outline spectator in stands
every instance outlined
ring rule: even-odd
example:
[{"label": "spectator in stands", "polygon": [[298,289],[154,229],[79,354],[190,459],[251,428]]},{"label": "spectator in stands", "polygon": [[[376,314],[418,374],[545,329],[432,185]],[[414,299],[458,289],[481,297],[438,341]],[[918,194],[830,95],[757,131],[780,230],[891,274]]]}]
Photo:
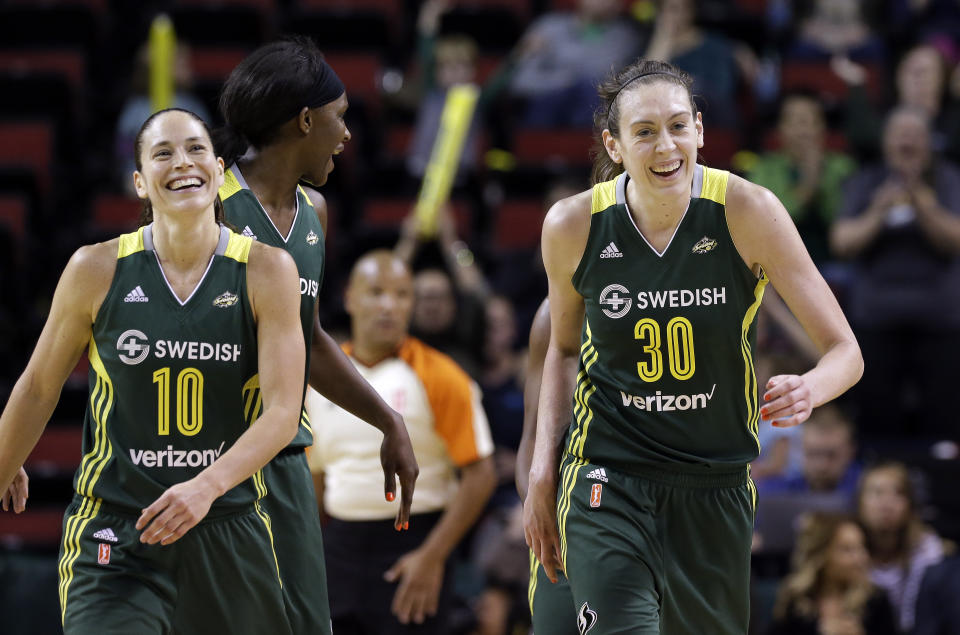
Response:
[{"label": "spectator in stands", "polygon": [[[935,39],[917,44],[908,49],[900,59],[895,72],[895,105],[916,107],[926,113],[933,125],[931,142],[934,152],[944,154],[953,160],[960,160],[960,82],[951,81],[951,72],[947,54],[953,52],[942,46]],[[845,132],[853,151],[861,157],[879,157],[883,126],[882,115],[866,91],[867,69],[845,58],[838,58],[831,66],[849,86],[845,109]],[[960,70],[954,74],[960,78]]]},{"label": "spectator in stands", "polygon": [[757,483],[761,495],[772,494],[836,493],[849,499],[852,504],[856,491],[856,486],[861,469],[856,459],[856,444],[853,424],[837,405],[827,404],[815,409],[810,418],[802,427],[802,443],[803,453],[802,474],[794,477],[771,477]]},{"label": "spectator in stands", "polygon": [[927,569],[919,590],[916,608],[916,621],[912,635],[954,635],[960,632],[960,602],[956,602],[960,595],[960,557],[953,556]]},{"label": "spectator in stands", "polygon": [[774,610],[774,619],[767,631],[768,635],[897,635],[893,612],[886,594],[871,583],[868,571],[868,555],[862,530],[852,518],[842,515],[815,513],[806,518],[793,554],[791,572],[781,584]]},{"label": "spectator in stands", "polygon": [[748,175],[750,180],[771,190],[782,201],[796,224],[811,257],[820,267],[830,259],[828,233],[842,203],[843,183],[855,170],[854,162],[846,155],[829,150],[826,146],[827,125],[822,104],[814,93],[796,92],[783,96],[777,127],[778,149],[762,155]]},{"label": "spectator in stands", "polygon": [[924,111],[902,105],[891,113],[883,130],[884,164],[860,170],[848,183],[843,209],[831,232],[831,245],[837,256],[853,260],[855,267],[848,308],[865,360],[865,374],[853,393],[858,407],[857,418],[864,439],[920,437],[958,438],[954,405],[943,396],[954,393],[957,382],[956,361],[960,355],[960,212],[960,168],[932,154],[929,122]]},{"label": "spectator in stands", "polygon": [[[131,86],[130,95],[123,105],[117,120],[114,141],[114,164],[116,168],[117,181],[132,198],[136,195],[129,175],[136,169],[129,148],[133,147],[136,136],[142,125],[154,111],[148,92],[148,82],[150,75],[150,48],[145,44],[138,49],[134,71],[131,77]],[[190,93],[192,78],[189,48],[181,43],[176,46],[173,65],[173,72],[175,92],[171,106],[192,112],[205,121],[212,121],[206,106],[201,100]]]},{"label": "spectator in stands", "polygon": [[415,299],[410,333],[450,356],[472,377],[478,380],[482,365],[485,322],[484,306],[489,293],[487,282],[476,263],[474,255],[465,242],[459,239],[449,206],[444,205],[439,213],[436,235],[424,234],[422,219],[413,213],[403,222],[400,239],[395,247],[395,254],[412,269],[419,253],[428,244],[434,244],[439,249],[441,261],[420,269],[414,276]]},{"label": "spectator in stands", "polygon": [[930,528],[923,524],[919,516],[916,499],[908,470],[902,463],[890,461],[877,464],[866,469],[861,478],[858,493],[858,519],[865,533],[870,560],[870,574],[873,582],[886,591],[895,611],[899,628],[909,633],[914,626],[918,593],[925,570],[943,559],[948,545]]},{"label": "spectator in stands", "polygon": [[310,456],[311,470],[317,475],[318,498],[328,518],[324,533],[328,579],[337,581],[330,585],[330,602],[334,633],[412,634],[441,634],[449,632],[445,623],[453,588],[448,557],[482,511],[495,484],[490,433],[476,385],[450,358],[407,334],[413,307],[413,279],[405,263],[386,250],[367,253],[353,267],[344,299],[351,325],[351,340],[343,347],[361,374],[405,418],[420,468],[410,522],[401,528],[394,525],[397,502],[386,502],[371,485],[382,481],[379,434],[356,418],[311,392],[307,404],[317,441]]},{"label": "spectator in stands", "polygon": [[886,52],[882,41],[867,22],[862,12],[862,0],[815,0],[809,14],[800,19],[796,39],[788,49],[787,54],[790,58],[828,61],[832,56],[843,56],[862,61],[882,61]]},{"label": "spectator in stands", "polygon": [[741,43],[729,40],[718,32],[703,29],[696,24],[695,0],[659,0],[655,25],[644,58],[667,61],[690,73],[693,77],[699,93],[698,97],[705,125],[716,127],[733,128],[739,126],[737,95],[740,83],[752,85],[757,71],[757,59],[749,47]]},{"label": "spectator in stands", "polygon": [[521,125],[541,127],[578,127],[589,128],[592,124],[592,114],[599,102],[595,86],[611,68],[618,68],[636,58],[642,50],[640,36],[634,25],[623,17],[623,0],[578,0],[576,12],[554,11],[545,13],[528,27],[507,62],[511,70],[507,92],[522,101],[524,114],[520,121]]}]

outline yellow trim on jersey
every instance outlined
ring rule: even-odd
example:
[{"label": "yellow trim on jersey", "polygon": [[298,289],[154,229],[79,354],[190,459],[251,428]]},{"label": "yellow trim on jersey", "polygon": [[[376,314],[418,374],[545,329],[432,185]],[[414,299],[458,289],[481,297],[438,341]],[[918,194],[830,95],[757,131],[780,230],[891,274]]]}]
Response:
[{"label": "yellow trim on jersey", "polygon": [[566,523],[569,511],[572,501],[572,495],[580,469],[587,465],[587,460],[577,457],[572,457],[572,461],[568,465],[563,468],[562,481],[567,484],[564,488],[561,498],[557,508],[557,518],[561,552],[561,562],[565,572],[567,568],[567,558],[568,546],[566,534]]},{"label": "yellow trim on jersey", "polygon": [[242,263],[248,263],[249,254],[253,241],[252,237],[243,236],[231,231],[225,252],[224,257],[230,258]]},{"label": "yellow trim on jersey", "polygon": [[597,184],[592,188],[591,207],[591,214],[595,214],[603,211],[616,204],[616,179]]},{"label": "yellow trim on jersey", "polygon": [[64,624],[67,604],[69,587],[74,577],[73,566],[81,552],[80,538],[87,525],[97,516],[102,500],[98,498],[90,498],[84,497],[77,511],[68,518],[66,522],[63,540],[63,554],[58,564],[59,585],[58,589],[61,612],[61,624]]},{"label": "yellow trim on jersey", "polygon": [[297,190],[302,194],[306,201],[311,208],[315,208],[309,196],[302,186],[303,185],[297,184]]},{"label": "yellow trim on jersey", "polygon": [[262,400],[260,392],[259,378],[259,374],[256,374],[246,381],[241,390],[243,400],[244,418],[249,426],[260,416],[262,408]]},{"label": "yellow trim on jersey", "polygon": [[758,399],[758,390],[752,353],[748,337],[750,327],[754,320],[762,300],[764,289],[769,280],[762,268],[754,292],[755,301],[748,308],[743,318],[741,330],[741,348],[745,366],[745,399],[747,407],[747,419],[749,429],[757,444],[758,452],[760,448],[758,434],[759,410]]},{"label": "yellow trim on jersey", "polygon": [[305,407],[303,407],[301,413],[300,421],[300,425],[312,434],[313,432],[308,413]]},{"label": "yellow trim on jersey", "polygon": [[270,541],[271,549],[275,562],[278,580],[281,588],[283,588],[283,584],[278,561],[276,554],[272,529],[272,522],[269,516],[259,505],[259,501],[255,501],[255,509],[257,514],[264,523],[267,530]]},{"label": "yellow trim on jersey", "polygon": [[79,471],[76,490],[79,494],[92,498],[94,487],[103,469],[112,456],[112,445],[108,437],[106,429],[107,421],[113,405],[113,385],[99,356],[95,341],[91,338],[88,351],[89,362],[97,377],[95,386],[89,397],[93,424],[94,447],[82,459]]},{"label": "yellow trim on jersey", "polygon": [[758,494],[755,483],[751,476],[751,466],[750,464],[747,465],[748,487],[750,491],[751,499],[752,510],[756,515],[757,508],[757,504]]},{"label": "yellow trim on jersey", "polygon": [[224,176],[224,182],[219,189],[219,194],[222,201],[224,201],[230,197],[243,189],[233,172],[229,169],[226,169]]},{"label": "yellow trim on jersey", "polygon": [[141,227],[135,232],[124,234],[119,237],[118,253],[117,257],[120,259],[144,250],[143,232],[145,228]]},{"label": "yellow trim on jersey", "polygon": [[701,192],[701,198],[707,199],[715,202],[721,205],[725,205],[725,199],[729,175],[729,172],[715,169],[703,166],[703,178]]},{"label": "yellow trim on jersey", "polygon": [[534,607],[534,601],[537,585],[537,571],[539,564],[533,551],[529,550],[529,569],[530,575],[528,585],[528,603],[531,616],[533,615]]}]

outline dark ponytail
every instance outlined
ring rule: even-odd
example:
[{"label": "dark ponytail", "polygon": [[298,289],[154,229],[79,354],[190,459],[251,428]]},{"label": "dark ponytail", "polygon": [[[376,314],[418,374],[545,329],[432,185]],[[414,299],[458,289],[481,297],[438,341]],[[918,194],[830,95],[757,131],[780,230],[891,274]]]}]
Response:
[{"label": "dark ponytail", "polygon": [[597,86],[601,104],[594,114],[594,143],[591,153],[594,158],[591,174],[591,185],[611,180],[624,171],[622,164],[614,162],[609,156],[603,144],[602,133],[605,128],[616,138],[620,137],[619,121],[620,117],[619,96],[624,90],[658,81],[668,81],[684,88],[689,97],[692,113],[696,114],[698,110],[693,95],[693,78],[682,70],[666,62],[655,60],[639,59],[633,63],[611,74]]},{"label": "dark ponytail", "polygon": [[[179,108],[169,108],[155,112],[143,123],[136,136],[134,143],[135,164],[137,171],[142,171],[142,143],[144,133],[160,115],[172,112],[182,112],[192,117],[201,124],[210,138],[210,131],[205,121],[193,112]],[[142,208],[139,220],[139,225],[144,226],[153,222],[153,213],[152,204],[149,198],[143,198],[142,203]],[[214,202],[214,219],[219,225],[224,223],[224,209],[219,192]]]}]

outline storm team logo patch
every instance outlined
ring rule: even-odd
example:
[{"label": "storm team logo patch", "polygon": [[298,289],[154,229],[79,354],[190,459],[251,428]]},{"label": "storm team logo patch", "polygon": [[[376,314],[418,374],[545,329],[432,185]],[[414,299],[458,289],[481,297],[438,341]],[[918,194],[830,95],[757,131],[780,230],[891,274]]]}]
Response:
[{"label": "storm team logo patch", "polygon": [[699,254],[705,254],[713,250],[717,245],[717,240],[704,236],[692,247],[692,253]]},{"label": "storm team logo patch", "polygon": [[310,245],[316,245],[319,239],[318,235],[312,230],[306,235],[306,242]]},{"label": "storm team logo patch", "polygon": [[225,292],[213,300],[213,306],[223,308],[233,306],[238,301],[238,297],[236,294],[229,292]]},{"label": "storm team logo patch", "polygon": [[579,611],[577,619],[579,634],[584,635],[592,629],[596,624],[598,620],[597,613],[590,608],[587,602],[584,602]]}]

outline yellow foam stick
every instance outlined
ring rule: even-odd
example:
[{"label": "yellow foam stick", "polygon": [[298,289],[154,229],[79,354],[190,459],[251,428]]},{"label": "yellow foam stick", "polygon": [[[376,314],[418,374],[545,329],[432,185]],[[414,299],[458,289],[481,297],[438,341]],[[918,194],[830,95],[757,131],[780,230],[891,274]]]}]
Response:
[{"label": "yellow foam stick", "polygon": [[174,88],[174,78],[173,74],[176,43],[173,24],[168,15],[160,14],[152,22],[149,35],[149,88],[151,105],[154,112],[173,106]]},{"label": "yellow foam stick", "polygon": [[437,233],[439,208],[448,200],[454,177],[458,168],[466,135],[471,123],[479,92],[478,88],[471,84],[457,84],[448,89],[438,132],[425,173],[414,212],[418,217],[421,234],[426,237],[433,236]]}]

